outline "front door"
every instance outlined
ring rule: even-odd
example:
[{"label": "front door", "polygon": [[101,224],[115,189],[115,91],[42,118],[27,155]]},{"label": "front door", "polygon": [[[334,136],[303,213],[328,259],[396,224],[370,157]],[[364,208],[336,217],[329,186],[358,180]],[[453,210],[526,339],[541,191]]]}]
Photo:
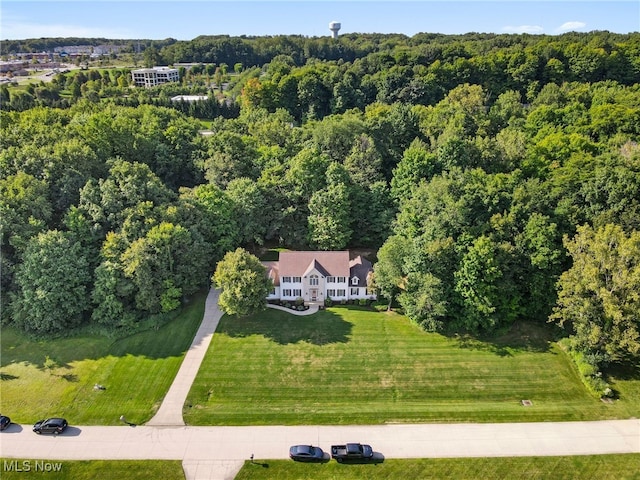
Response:
[{"label": "front door", "polygon": [[311,301],[316,301],[317,299],[318,293],[318,289],[310,289],[310,293]]}]

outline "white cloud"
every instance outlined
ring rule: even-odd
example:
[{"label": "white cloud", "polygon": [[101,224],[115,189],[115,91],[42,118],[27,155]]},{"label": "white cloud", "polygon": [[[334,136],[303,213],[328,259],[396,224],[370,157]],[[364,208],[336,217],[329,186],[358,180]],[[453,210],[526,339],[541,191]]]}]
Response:
[{"label": "white cloud", "polygon": [[532,25],[522,25],[518,26],[506,26],[501,29],[507,33],[522,33],[537,34],[542,33],[544,29],[542,26]]},{"label": "white cloud", "polygon": [[557,32],[563,32],[574,31],[579,30],[585,28],[587,24],[583,22],[577,21],[568,21],[570,22],[566,22],[556,29]]}]

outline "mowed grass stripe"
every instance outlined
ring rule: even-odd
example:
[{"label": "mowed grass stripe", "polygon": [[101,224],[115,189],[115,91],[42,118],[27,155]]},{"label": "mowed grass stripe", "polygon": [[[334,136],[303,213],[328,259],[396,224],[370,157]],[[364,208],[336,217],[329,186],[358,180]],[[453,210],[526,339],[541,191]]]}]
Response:
[{"label": "mowed grass stripe", "polygon": [[255,463],[246,462],[234,480],[260,480],[265,479],[294,480],[355,480],[436,479],[440,480],[479,479],[485,480],[500,479],[520,479],[524,480],[539,479],[570,480],[581,479],[622,480],[639,480],[640,476],[637,466],[640,462],[640,455],[635,454],[613,455],[562,457],[517,457],[495,458],[410,459],[405,460],[387,459],[383,463],[372,465],[347,465],[331,462],[324,464],[302,464],[284,460],[260,460]]},{"label": "mowed grass stripe", "polygon": [[[0,341],[2,350],[0,411],[10,416],[14,422],[29,424],[48,416],[63,416],[73,425],[91,424],[110,425],[120,424],[120,416],[124,414],[129,421],[142,424],[155,413],[173,380],[203,316],[205,295],[201,294],[194,298],[178,317],[157,328],[116,340],[94,335],[86,335],[42,341],[30,339],[16,329],[3,327]],[[46,356],[56,363],[51,369],[45,367]],[[107,390],[94,390],[94,384],[103,385]]]},{"label": "mowed grass stripe", "polygon": [[[638,411],[638,401],[629,399],[614,405],[605,405],[587,394],[567,356],[553,344],[546,342],[504,344],[482,342],[466,338],[451,338],[423,332],[401,315],[338,307],[307,317],[299,317],[271,309],[248,318],[223,317],[191,391],[185,409],[185,421],[193,425],[300,424],[331,424],[444,421],[522,421],[575,420],[626,417]],[[531,399],[535,406],[525,408],[519,403],[523,399]],[[626,381],[637,389],[638,378]]]},{"label": "mowed grass stripe", "polygon": [[[102,460],[80,461],[58,460],[10,459],[0,459],[1,476],[3,480],[34,479],[63,480],[145,480],[152,479],[175,480],[184,480],[185,477],[181,461],[175,460]],[[56,464],[60,466],[57,470],[47,470],[42,464]]]}]

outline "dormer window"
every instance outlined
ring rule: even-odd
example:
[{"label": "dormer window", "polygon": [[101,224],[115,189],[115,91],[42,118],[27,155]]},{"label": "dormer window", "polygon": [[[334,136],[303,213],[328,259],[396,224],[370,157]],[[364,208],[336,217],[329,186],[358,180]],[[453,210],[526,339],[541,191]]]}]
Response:
[{"label": "dormer window", "polygon": [[352,284],[354,285],[358,285],[359,283],[359,278],[356,276],[355,275],[352,279]]}]

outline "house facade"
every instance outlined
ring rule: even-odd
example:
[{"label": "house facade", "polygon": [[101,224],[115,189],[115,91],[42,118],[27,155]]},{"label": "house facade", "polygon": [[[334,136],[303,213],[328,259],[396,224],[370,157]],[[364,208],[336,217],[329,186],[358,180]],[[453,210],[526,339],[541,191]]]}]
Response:
[{"label": "house facade", "polygon": [[301,298],[304,302],[309,303],[317,302],[322,303],[328,298],[334,301],[358,299],[374,299],[375,295],[370,291],[370,284],[372,269],[372,263],[360,256],[350,258],[350,251],[289,251],[280,253],[278,261],[268,262],[263,262],[269,277],[275,285],[267,300],[287,300],[294,301]]}]

